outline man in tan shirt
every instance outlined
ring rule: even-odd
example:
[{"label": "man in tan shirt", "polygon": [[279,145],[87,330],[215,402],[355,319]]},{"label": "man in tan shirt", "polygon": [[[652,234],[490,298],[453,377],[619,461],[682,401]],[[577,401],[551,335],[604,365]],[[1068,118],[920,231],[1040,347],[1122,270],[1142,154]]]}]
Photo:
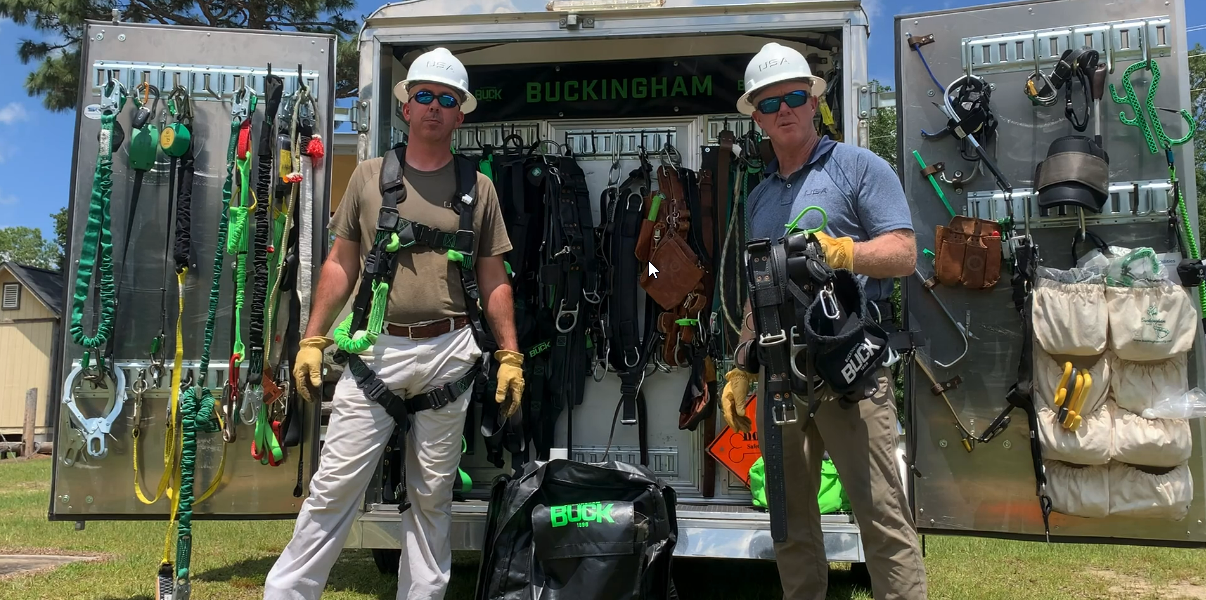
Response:
[{"label": "man in tan shirt", "polygon": [[[361,360],[390,391],[407,401],[404,468],[407,497],[411,504],[401,515],[402,544],[397,599],[438,600],[445,596],[451,569],[451,503],[472,384],[447,404],[411,408],[411,401],[433,397],[433,391],[471,380],[482,354],[470,321],[472,298],[466,298],[457,253],[417,244],[399,250],[385,313],[385,327],[370,348],[349,358]],[[398,196],[398,217],[450,234],[460,229],[459,210],[472,210],[473,236],[472,262],[486,319],[499,346],[496,400],[507,417],[517,409],[523,392],[522,357],[517,347],[511,290],[503,256],[510,248],[495,188],[488,177],[477,172],[475,193],[470,203],[458,195],[456,161],[450,152],[452,133],[477,103],[469,91],[465,67],[445,49],[438,48],[415,59],[405,79],[394,88],[410,130],[402,172],[406,196]],[[311,493],[302,506],[292,538],[266,579],[264,599],[318,599],[331,569],[343,547],[386,444],[397,423],[384,406],[366,396],[349,368],[336,386],[331,415],[319,464],[311,483]],[[382,157],[359,163],[330,225],[336,239],[320,276],[305,337],[293,368],[298,391],[307,399],[321,383],[322,350],[333,342],[326,336],[361,275],[363,258],[373,249],[382,201],[380,182]]]}]

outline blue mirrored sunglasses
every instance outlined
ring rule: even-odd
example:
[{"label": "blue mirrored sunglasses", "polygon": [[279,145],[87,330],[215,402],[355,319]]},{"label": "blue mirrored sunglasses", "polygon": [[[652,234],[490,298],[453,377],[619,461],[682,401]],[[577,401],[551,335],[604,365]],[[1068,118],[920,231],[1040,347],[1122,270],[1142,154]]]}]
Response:
[{"label": "blue mirrored sunglasses", "polygon": [[428,105],[434,100],[438,98],[440,106],[447,108],[454,108],[459,104],[459,100],[453,95],[445,93],[437,96],[434,92],[427,90],[420,90],[412,96],[419,104]]},{"label": "blue mirrored sunglasses", "polygon": [[758,102],[757,109],[764,114],[772,114],[777,112],[781,109],[781,104],[785,103],[791,108],[796,108],[805,104],[809,98],[809,93],[804,90],[796,90],[782,96],[766,98]]}]

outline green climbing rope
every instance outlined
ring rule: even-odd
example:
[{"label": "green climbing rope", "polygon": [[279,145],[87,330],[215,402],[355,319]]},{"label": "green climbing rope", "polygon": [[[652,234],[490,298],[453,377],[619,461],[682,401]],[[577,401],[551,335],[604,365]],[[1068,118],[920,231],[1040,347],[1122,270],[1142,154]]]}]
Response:
[{"label": "green climbing rope", "polygon": [[[110,197],[112,186],[112,160],[116,118],[123,108],[126,100],[126,91],[118,81],[111,80],[102,92],[103,98],[98,152],[87,223],[82,242],[73,297],[70,331],[74,342],[88,349],[96,349],[105,344],[113,332],[116,306],[115,287],[112,268],[112,244],[110,228]],[[88,337],[83,328],[83,313],[93,278],[93,267],[98,268],[100,279],[99,291],[101,302],[101,310],[96,327],[96,335]],[[86,369],[88,361],[88,352],[84,353],[83,363]]]}]

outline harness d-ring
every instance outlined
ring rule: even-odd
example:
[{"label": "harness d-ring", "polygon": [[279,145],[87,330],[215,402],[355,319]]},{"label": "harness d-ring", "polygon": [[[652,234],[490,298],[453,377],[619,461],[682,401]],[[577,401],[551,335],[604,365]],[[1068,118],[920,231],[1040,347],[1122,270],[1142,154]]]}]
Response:
[{"label": "harness d-ring", "polygon": [[786,224],[788,234],[798,230],[797,225],[804,215],[812,211],[816,211],[821,213],[821,224],[817,227],[805,230],[803,231],[807,234],[812,235],[824,230],[827,225],[827,213],[823,208],[813,205],[804,208],[790,223]]},{"label": "harness d-ring", "polygon": [[107,449],[104,438],[110,431],[112,425],[122,411],[126,395],[126,384],[124,372],[119,368],[112,368],[107,372],[115,384],[113,405],[107,415],[101,417],[87,418],[80,412],[73,395],[75,381],[84,371],[83,366],[75,366],[65,380],[62,402],[68,409],[80,427],[85,443],[88,454],[101,459],[107,455]]},{"label": "harness d-ring", "polygon": [[789,340],[791,362],[790,367],[794,375],[799,379],[809,383],[809,379],[804,373],[800,372],[797,363],[797,358],[799,354],[807,349],[807,343],[797,343],[797,326],[793,325],[790,329]]}]

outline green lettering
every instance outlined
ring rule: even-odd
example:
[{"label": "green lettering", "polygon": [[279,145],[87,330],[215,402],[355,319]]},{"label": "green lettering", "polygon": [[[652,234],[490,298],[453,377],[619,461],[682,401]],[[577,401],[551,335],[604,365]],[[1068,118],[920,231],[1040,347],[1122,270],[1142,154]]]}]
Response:
[{"label": "green lettering", "polygon": [[[597,100],[598,98],[595,92],[595,86],[598,82],[598,80],[591,80],[588,82],[583,82],[582,95],[584,100]],[[606,90],[606,86],[604,86],[604,91]]]},{"label": "green lettering", "polygon": [[628,98],[628,80],[612,80],[612,95],[611,99]]},{"label": "green lettering", "polygon": [[527,82],[527,103],[537,103],[541,102],[541,86],[539,82]]},{"label": "green lettering", "polygon": [[662,97],[666,97],[667,83],[667,77],[662,77],[660,78],[652,78],[652,91],[650,95],[651,98],[655,98],[659,96],[658,91],[660,88]]},{"label": "green lettering", "polygon": [[576,523],[582,521],[582,516],[581,505],[572,505],[568,507],[568,518],[569,522]]},{"label": "green lettering", "polygon": [[588,522],[596,519],[596,508],[594,504],[586,504],[580,505],[581,521]]},{"label": "green lettering", "polygon": [[561,527],[567,524],[568,520],[566,517],[566,506],[552,506],[550,509],[551,523],[553,527]]},{"label": "green lettering", "polygon": [[560,82],[545,82],[545,101],[551,103],[560,101],[561,97],[561,89]]},{"label": "green lettering", "polygon": [[[564,83],[565,87],[565,100],[569,102],[573,102],[578,100],[579,96],[577,90],[579,86],[579,81],[568,81]],[[571,98],[570,86],[572,85],[575,90]]]},{"label": "green lettering", "polygon": [[681,76],[677,76],[675,80],[671,93],[671,96],[683,95],[687,95],[687,90],[684,78]]},{"label": "green lettering", "polygon": [[703,94],[708,96],[712,95],[712,75],[707,75],[702,80],[697,76],[692,76],[692,95],[699,95]]},{"label": "green lettering", "polygon": [[599,514],[600,518],[599,522],[602,523],[602,519],[606,519],[610,523],[615,524],[611,514],[614,504],[608,504],[599,510]]},{"label": "green lettering", "polygon": [[644,78],[634,78],[632,81],[632,98],[646,98],[648,90],[647,88],[648,80]]}]

